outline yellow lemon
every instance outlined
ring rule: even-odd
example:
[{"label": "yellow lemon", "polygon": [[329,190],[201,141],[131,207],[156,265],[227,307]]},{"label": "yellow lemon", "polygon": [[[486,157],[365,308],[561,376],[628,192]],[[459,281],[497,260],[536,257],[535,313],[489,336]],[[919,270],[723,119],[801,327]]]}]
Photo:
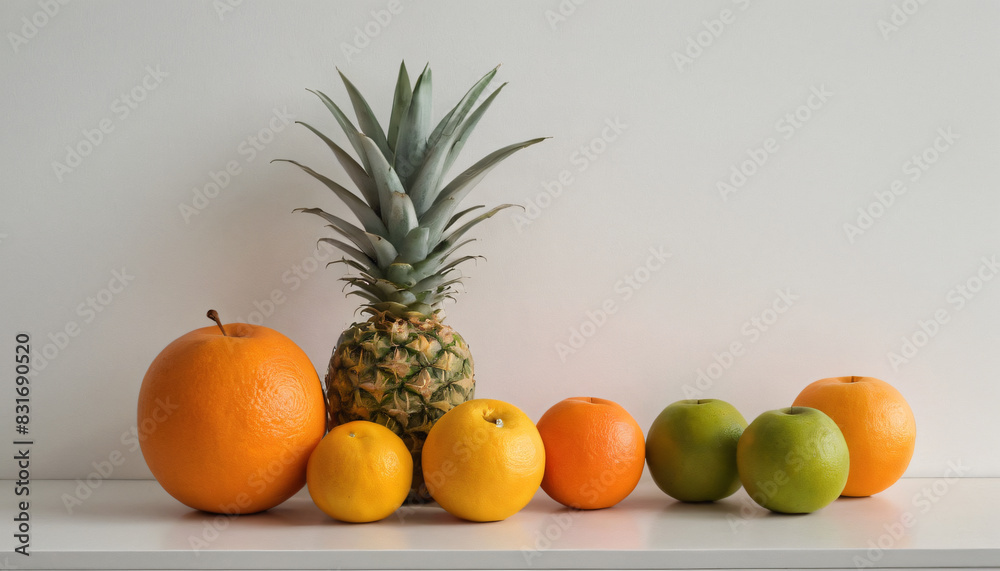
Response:
[{"label": "yellow lemon", "polygon": [[516,513],[529,503],[541,484],[545,467],[545,450],[540,434],[528,416],[514,405],[499,400],[475,399],[456,406],[440,418],[430,430],[422,450],[422,471],[430,494],[443,508],[453,515],[471,521],[501,521]]},{"label": "yellow lemon", "polygon": [[390,515],[404,503],[410,488],[413,469],[412,456],[401,438],[384,426],[368,421],[354,421],[334,427],[323,439],[311,454],[307,468],[307,485],[312,500],[323,512],[338,520],[348,522],[370,522],[380,520]]}]

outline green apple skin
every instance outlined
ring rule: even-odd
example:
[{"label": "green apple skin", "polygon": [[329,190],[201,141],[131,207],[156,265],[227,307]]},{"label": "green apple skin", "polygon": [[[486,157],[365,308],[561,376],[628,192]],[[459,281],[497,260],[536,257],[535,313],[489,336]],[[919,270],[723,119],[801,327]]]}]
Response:
[{"label": "green apple skin", "polygon": [[651,476],[660,489],[672,498],[686,502],[708,502],[722,499],[735,493],[740,487],[736,458],[737,443],[748,424],[741,413],[729,403],[716,399],[679,400],[666,407],[651,424],[646,441],[646,460]]},{"label": "green apple skin", "polygon": [[849,471],[849,451],[842,433],[834,421],[824,413],[814,408],[797,406],[765,412],[755,419],[742,434],[737,447],[737,462],[740,479],[747,492],[754,501],[763,507],[779,513],[811,513],[826,506],[840,496],[846,484]]}]

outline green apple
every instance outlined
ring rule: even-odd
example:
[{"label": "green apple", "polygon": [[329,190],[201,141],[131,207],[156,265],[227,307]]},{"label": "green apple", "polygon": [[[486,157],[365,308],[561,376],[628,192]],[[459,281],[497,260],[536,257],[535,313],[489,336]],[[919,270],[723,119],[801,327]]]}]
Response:
[{"label": "green apple", "polygon": [[646,441],[646,460],[651,476],[662,491],[679,501],[692,502],[714,501],[730,496],[740,488],[736,459],[737,442],[748,423],[736,408],[724,401],[715,399],[679,400],[664,409],[654,421],[649,430]]},{"label": "green apple", "polygon": [[750,497],[763,508],[782,513],[810,513],[824,507],[839,497],[845,486],[849,472],[849,454],[847,444],[839,427],[828,415],[814,408],[796,406],[766,412],[757,417],[742,434],[737,447],[737,461],[740,480]]}]

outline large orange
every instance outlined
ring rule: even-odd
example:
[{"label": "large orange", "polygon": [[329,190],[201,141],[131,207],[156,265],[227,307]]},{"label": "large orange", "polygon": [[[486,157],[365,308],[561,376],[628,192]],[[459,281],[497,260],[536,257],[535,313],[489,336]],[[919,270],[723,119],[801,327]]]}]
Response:
[{"label": "large orange", "polygon": [[173,341],[154,359],[143,380],[138,401],[138,427],[142,452],[151,472],[168,493],[190,507],[206,511],[231,514],[257,512],[274,507],[296,493],[305,484],[307,460],[325,432],[325,405],[319,377],[307,355],[292,340],[269,328],[239,323],[226,325],[224,336],[221,325],[197,329]]},{"label": "large orange", "polygon": [[610,507],[620,502],[634,490],[644,470],[645,450],[644,435],[640,426],[625,409],[613,401],[588,397],[574,397],[558,402],[541,417],[537,425],[545,447],[546,466],[541,488],[553,499],[569,507],[580,509],[598,509]]},{"label": "large orange", "polygon": [[850,457],[849,479],[841,495],[859,497],[870,496],[886,489],[898,480],[906,470],[914,451],[916,431],[915,420],[911,409],[899,391],[884,381],[870,377],[849,376],[822,379],[807,385],[792,404],[819,409],[833,419],[840,428],[847,443]]},{"label": "large orange", "polygon": [[456,406],[443,415],[429,431],[421,453],[422,473],[429,492],[442,508],[459,518],[480,522],[499,521],[514,515],[529,503],[538,490],[545,468],[545,449],[536,427],[525,413],[510,403],[492,399],[473,399]]}]

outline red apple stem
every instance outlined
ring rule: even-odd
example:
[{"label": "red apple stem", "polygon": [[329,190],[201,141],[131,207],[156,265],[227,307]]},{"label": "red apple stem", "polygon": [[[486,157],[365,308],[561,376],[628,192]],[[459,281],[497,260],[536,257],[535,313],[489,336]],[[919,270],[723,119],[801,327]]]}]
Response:
[{"label": "red apple stem", "polygon": [[218,326],[224,336],[228,336],[228,335],[222,324],[218,315],[217,311],[213,309],[209,309],[207,313],[207,317],[213,320]]}]

